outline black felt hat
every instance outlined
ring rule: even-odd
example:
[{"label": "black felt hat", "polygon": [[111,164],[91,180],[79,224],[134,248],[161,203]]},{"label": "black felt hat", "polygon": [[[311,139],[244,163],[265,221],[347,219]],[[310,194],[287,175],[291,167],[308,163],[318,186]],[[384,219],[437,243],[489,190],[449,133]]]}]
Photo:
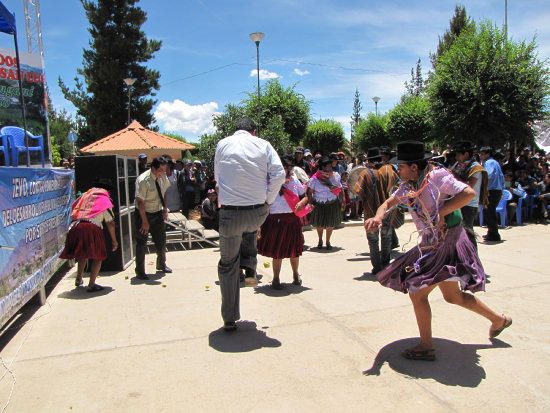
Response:
[{"label": "black felt hat", "polygon": [[397,145],[397,156],[391,159],[389,163],[403,163],[412,162],[430,159],[433,155],[430,151],[425,151],[423,143],[418,141],[409,140],[400,142]]},{"label": "black felt hat", "polygon": [[371,147],[373,148],[368,148],[367,152],[367,156],[366,159],[369,160],[381,160],[382,153],[379,147]]},{"label": "black felt hat", "polygon": [[472,142],[468,141],[459,141],[455,143],[453,150],[456,152],[462,152],[460,153],[469,152],[471,155],[473,151],[473,146]]}]

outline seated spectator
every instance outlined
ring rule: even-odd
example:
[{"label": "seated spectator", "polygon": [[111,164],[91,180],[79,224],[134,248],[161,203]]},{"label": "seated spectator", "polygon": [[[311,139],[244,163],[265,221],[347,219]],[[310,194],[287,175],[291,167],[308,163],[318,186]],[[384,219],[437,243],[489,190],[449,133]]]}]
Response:
[{"label": "seated spectator", "polygon": [[207,229],[213,229],[217,231],[219,230],[219,217],[216,191],[213,189],[209,189],[207,192],[207,196],[202,203],[201,210],[201,217],[202,225]]},{"label": "seated spectator", "polygon": [[516,222],[515,217],[516,213],[521,213],[521,211],[517,211],[517,208],[519,200],[525,194],[525,190],[524,190],[519,182],[513,180],[513,172],[505,172],[505,189],[509,190],[512,195],[512,199],[507,202],[507,225],[511,225],[511,223]]},{"label": "seated spectator", "polygon": [[539,184],[539,188],[540,194],[537,199],[536,220],[537,223],[544,223],[544,220],[550,218],[550,214],[547,209],[547,207],[550,203],[550,173],[547,173],[544,181]]},{"label": "seated spectator", "polygon": [[537,187],[537,185],[536,181],[533,177],[529,175],[527,170],[523,169],[524,170],[520,170],[519,179],[518,177],[517,182],[520,184],[524,191],[526,191],[528,195],[534,195],[536,191]]}]

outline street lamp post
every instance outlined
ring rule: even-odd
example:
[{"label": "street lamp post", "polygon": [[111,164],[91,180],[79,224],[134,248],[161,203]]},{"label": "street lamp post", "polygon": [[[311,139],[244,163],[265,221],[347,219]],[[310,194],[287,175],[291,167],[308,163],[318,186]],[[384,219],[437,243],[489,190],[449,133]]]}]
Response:
[{"label": "street lamp post", "polygon": [[127,78],[123,79],[128,88],[128,125],[130,124],[131,120],[131,86],[135,83],[136,79],[130,78]]},{"label": "street lamp post", "polygon": [[377,105],[380,100],[380,97],[376,96],[372,98],[372,99],[375,104],[375,115],[378,116]]},{"label": "street lamp post", "polygon": [[264,33],[258,32],[254,32],[256,33],[251,33],[249,36],[256,45],[257,51],[257,82],[258,104],[258,124],[257,126],[259,130],[259,128],[261,112],[260,95],[260,86],[259,63],[259,46],[261,41],[264,37]]}]

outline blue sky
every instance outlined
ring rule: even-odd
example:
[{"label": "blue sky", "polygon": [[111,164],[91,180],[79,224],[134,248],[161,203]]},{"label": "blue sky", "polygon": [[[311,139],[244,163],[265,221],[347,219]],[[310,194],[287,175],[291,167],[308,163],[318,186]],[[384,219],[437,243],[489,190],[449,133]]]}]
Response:
[{"label": "blue sky", "polygon": [[[263,83],[266,78],[278,77],[285,88],[296,84],[295,90],[310,99],[313,119],[330,118],[342,122],[348,138],[355,90],[360,90],[363,115],[374,110],[373,96],[379,96],[378,110],[382,113],[388,111],[398,102],[417,59],[421,57],[424,75],[430,68],[428,55],[436,49],[439,37],[447,30],[457,2],[445,0],[366,1],[329,0],[141,0],[137,5],[147,12],[148,20],[142,28],[150,39],[162,40],[163,47],[147,65],[161,72],[161,88],[156,97],[155,115],[161,131],[178,133],[193,143],[203,133],[212,131],[211,119],[213,113],[222,112],[227,103],[238,104],[256,85],[256,47],[248,35],[256,30],[266,34],[260,45],[260,73]],[[40,5],[45,59],[45,70],[53,106],[74,113],[75,109],[62,95],[57,83],[58,76],[72,87],[77,68],[82,66],[82,50],[89,45],[88,22],[80,2],[76,0],[43,0]],[[550,59],[550,8],[547,0],[508,0],[508,34],[515,40],[530,40],[537,34],[539,58]],[[504,24],[505,0],[462,1],[470,17],[477,21],[487,19],[500,26]],[[26,51],[23,6],[22,0],[4,0],[4,6],[15,12],[18,24],[20,49]],[[9,36],[1,36],[0,46],[14,48]]]}]

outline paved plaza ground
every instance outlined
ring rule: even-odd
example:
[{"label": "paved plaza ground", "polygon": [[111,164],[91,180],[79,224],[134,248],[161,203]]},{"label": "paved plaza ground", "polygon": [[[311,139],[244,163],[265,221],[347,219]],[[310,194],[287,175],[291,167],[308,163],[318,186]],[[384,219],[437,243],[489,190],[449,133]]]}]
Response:
[{"label": "paved plaza ground", "polygon": [[[235,333],[224,333],[221,327],[220,296],[217,278],[218,250],[213,248],[168,252],[168,265],[174,269],[174,274],[155,274],[146,282],[134,278],[134,265],[120,273],[103,273],[97,282],[109,288],[99,293],[89,294],[84,287],[74,288],[75,267],[54,283],[44,306],[30,305],[4,329],[0,342],[0,355],[4,363],[0,386],[0,408],[9,402],[5,412],[439,412],[548,412],[550,408],[550,309],[549,226],[531,224],[502,230],[503,243],[479,244],[479,252],[488,275],[487,292],[476,294],[497,311],[513,317],[513,326],[492,342],[488,338],[489,322],[476,314],[444,302],[438,290],[432,294],[433,328],[438,360],[434,362],[409,361],[399,356],[402,349],[415,345],[418,333],[409,296],[381,287],[372,275],[365,234],[361,225],[349,226],[334,231],[332,251],[309,248],[300,260],[303,286],[293,286],[289,260],[284,261],[280,280],[285,283],[283,291],[270,289],[271,270],[262,265],[267,259],[259,257],[260,285],[241,289],[241,320]],[[407,242],[414,229],[409,221],[398,232],[402,246],[409,250],[416,241]],[[305,231],[306,244],[311,247],[317,244],[316,233]],[[154,274],[154,254],[146,257],[148,273]]]}]

